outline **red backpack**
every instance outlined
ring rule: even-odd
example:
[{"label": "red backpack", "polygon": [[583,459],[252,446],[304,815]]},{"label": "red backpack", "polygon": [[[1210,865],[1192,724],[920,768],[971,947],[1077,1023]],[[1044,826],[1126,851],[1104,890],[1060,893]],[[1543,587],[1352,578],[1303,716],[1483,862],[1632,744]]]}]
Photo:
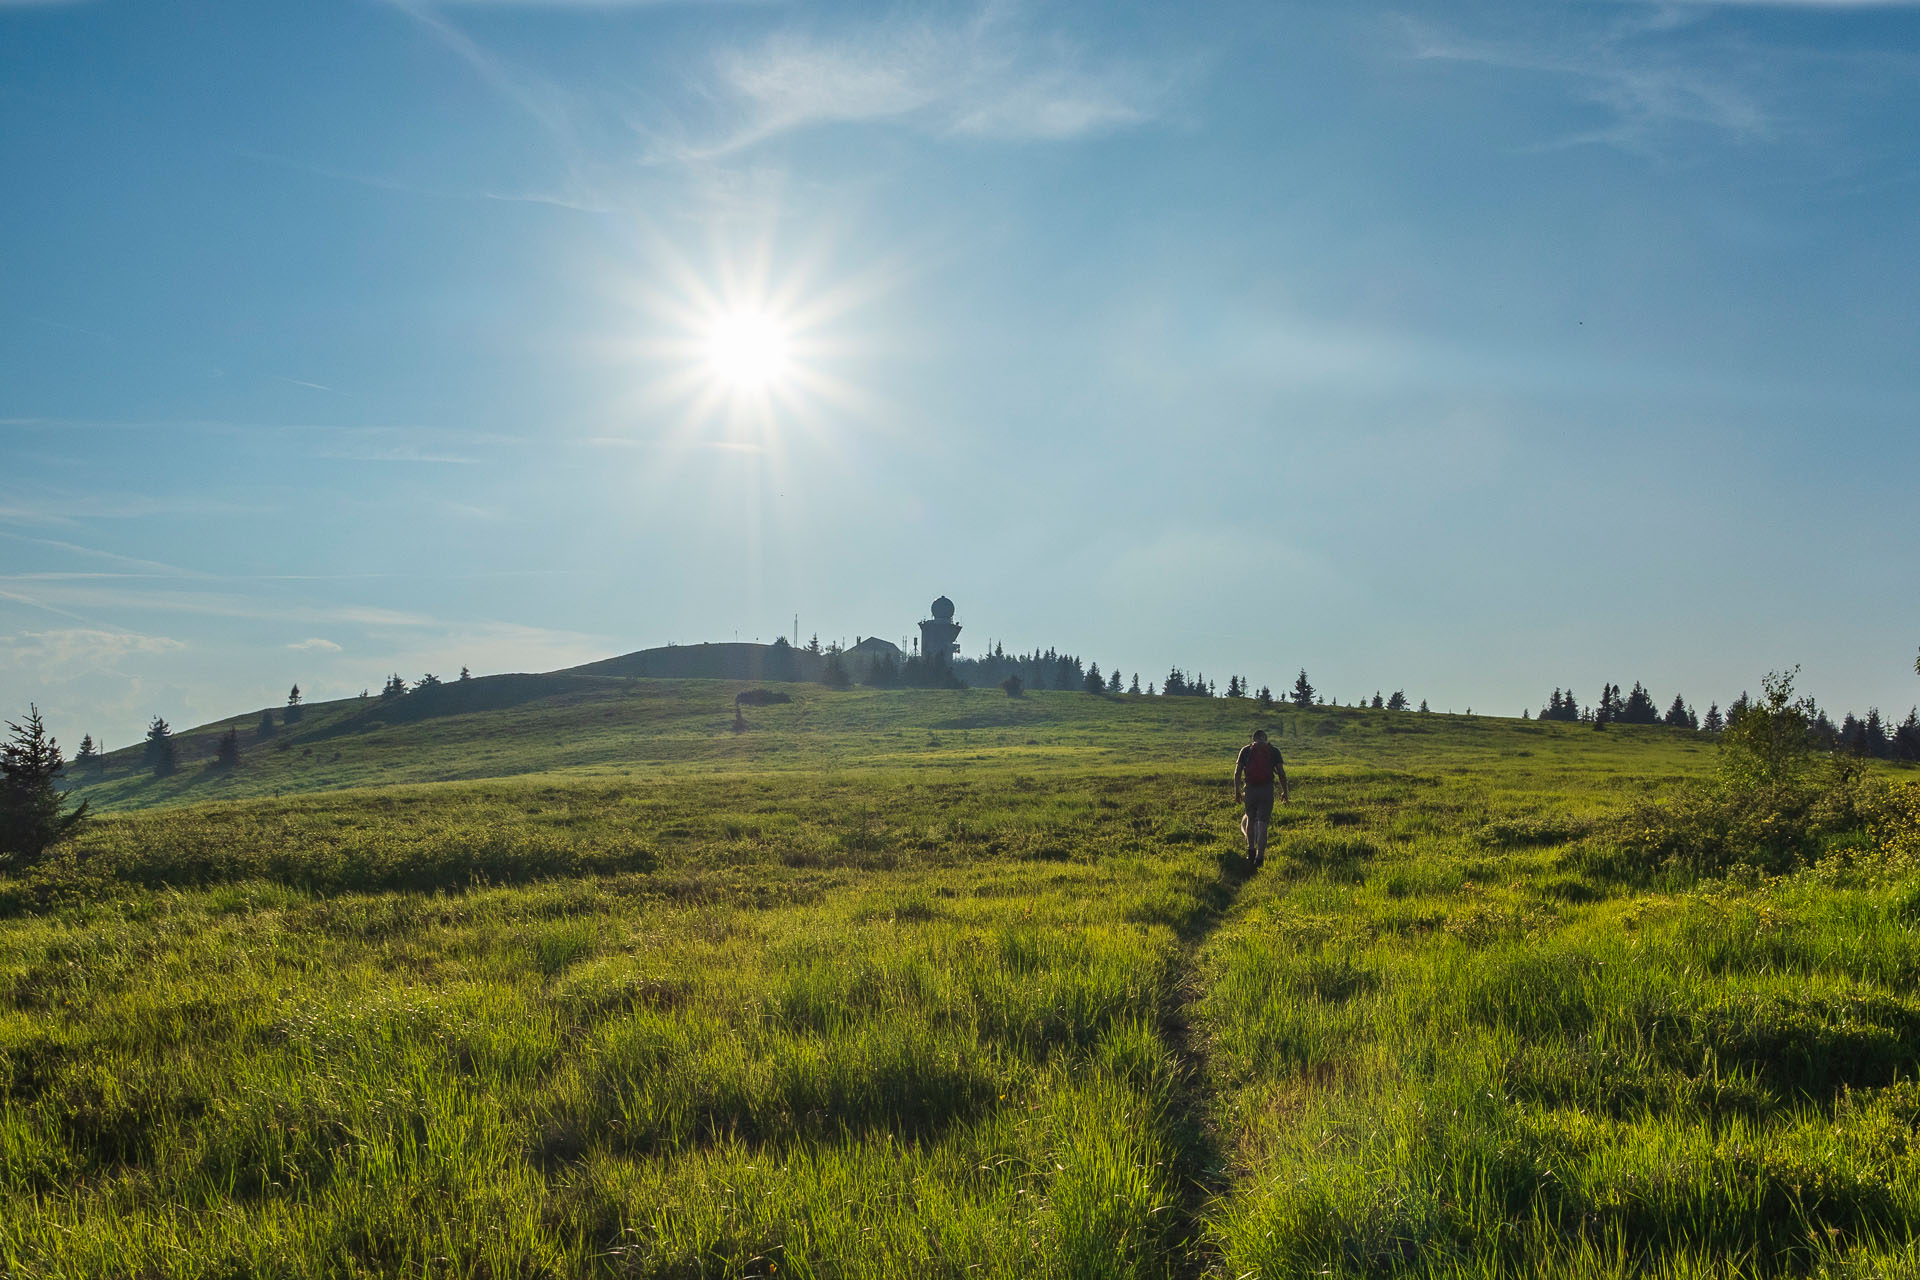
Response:
[{"label": "red backpack", "polygon": [[1257,742],[1250,745],[1247,755],[1247,763],[1245,771],[1245,779],[1248,784],[1257,786],[1270,784],[1274,780],[1273,765],[1274,749],[1269,743]]}]

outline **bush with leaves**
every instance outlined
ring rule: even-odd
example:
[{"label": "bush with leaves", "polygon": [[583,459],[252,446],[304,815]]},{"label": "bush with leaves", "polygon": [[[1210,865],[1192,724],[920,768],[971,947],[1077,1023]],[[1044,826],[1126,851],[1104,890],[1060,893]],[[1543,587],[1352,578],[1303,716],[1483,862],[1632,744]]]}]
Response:
[{"label": "bush with leaves", "polygon": [[50,847],[71,833],[87,817],[88,805],[84,800],[68,811],[68,799],[56,784],[65,763],[57,743],[47,732],[37,707],[31,705],[25,723],[7,722],[8,738],[0,747],[0,864],[16,870],[40,862]]},{"label": "bush with leaves", "polygon": [[1667,869],[1712,876],[1743,866],[1777,874],[1818,859],[1836,840],[1865,831],[1882,798],[1856,759],[1820,751],[1811,732],[1815,709],[1810,700],[1793,696],[1795,670],[1767,676],[1762,697],[1749,704],[1722,732],[1718,772],[1710,780],[1683,788],[1667,799],[1640,804],[1616,823],[1603,837],[1611,852],[1597,858],[1608,869],[1637,876]]}]

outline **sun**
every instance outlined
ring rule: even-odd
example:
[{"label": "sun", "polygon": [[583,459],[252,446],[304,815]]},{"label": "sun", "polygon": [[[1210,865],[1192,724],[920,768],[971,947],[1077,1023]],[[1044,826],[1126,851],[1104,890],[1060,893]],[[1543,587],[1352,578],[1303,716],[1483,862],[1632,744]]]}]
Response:
[{"label": "sun", "polygon": [[726,311],[713,317],[705,337],[705,355],[709,372],[726,390],[747,393],[769,390],[786,379],[792,368],[792,335],[788,326],[769,311],[743,308]]}]

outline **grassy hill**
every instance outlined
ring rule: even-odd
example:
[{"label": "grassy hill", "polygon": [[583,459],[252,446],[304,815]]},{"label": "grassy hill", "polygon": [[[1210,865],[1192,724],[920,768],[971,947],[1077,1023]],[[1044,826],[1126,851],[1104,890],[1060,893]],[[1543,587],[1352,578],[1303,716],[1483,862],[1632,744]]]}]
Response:
[{"label": "grassy hill", "polygon": [[[758,685],[740,681],[656,680],[558,673],[485,677],[442,685],[392,700],[361,698],[309,705],[301,722],[257,738],[258,710],[175,734],[178,771],[157,780],[143,764],[139,745],[111,752],[98,770],[74,772],[73,789],[102,812],[343,788],[551,773],[573,776],[654,777],[718,771],[792,772],[834,768],[937,767],[976,763],[1201,764],[1230,772],[1232,753],[1255,725],[1266,727],[1290,758],[1313,763],[1360,762],[1399,767],[1444,759],[1454,768],[1543,754],[1540,767],[1589,773],[1631,769],[1644,781],[1678,776],[1696,768],[1713,750],[1702,736],[1659,728],[1618,727],[1603,735],[1580,726],[1493,718],[1329,708],[1260,710],[1247,700],[1089,696],[1083,693],[1036,692],[1015,700],[990,690],[830,690],[811,684],[772,684],[793,702],[746,709],[747,731],[734,732],[735,694]],[[216,740],[230,727],[238,730],[243,752],[238,768],[214,767]]]},{"label": "grassy hill", "polygon": [[[1634,804],[1713,770],[1716,749],[1697,734],[1341,709],[1259,713],[1241,701],[783,687],[795,700],[731,719],[738,683],[558,675],[473,681],[387,703],[325,703],[280,737],[246,745],[237,769],[206,770],[218,724],[186,734],[180,773],[150,781],[121,754],[85,791],[106,809],[65,863],[0,884],[0,1275],[1451,1277],[1901,1277],[1920,1274],[1920,852],[1884,822],[1788,876],[1709,880],[1619,857]],[[1230,791],[1231,754],[1256,720],[1277,733],[1295,788],[1263,870],[1245,868]]]}]

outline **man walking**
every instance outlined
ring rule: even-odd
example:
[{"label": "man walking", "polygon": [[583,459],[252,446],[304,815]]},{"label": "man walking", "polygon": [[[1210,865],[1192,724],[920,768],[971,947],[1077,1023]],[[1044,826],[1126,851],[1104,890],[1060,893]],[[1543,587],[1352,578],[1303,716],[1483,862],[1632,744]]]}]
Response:
[{"label": "man walking", "polygon": [[1269,743],[1265,730],[1255,730],[1251,742],[1239,751],[1234,774],[1236,803],[1244,802],[1245,810],[1241,825],[1250,865],[1257,867],[1264,862],[1268,830],[1277,787],[1282,803],[1288,802],[1288,789],[1281,752]]}]

